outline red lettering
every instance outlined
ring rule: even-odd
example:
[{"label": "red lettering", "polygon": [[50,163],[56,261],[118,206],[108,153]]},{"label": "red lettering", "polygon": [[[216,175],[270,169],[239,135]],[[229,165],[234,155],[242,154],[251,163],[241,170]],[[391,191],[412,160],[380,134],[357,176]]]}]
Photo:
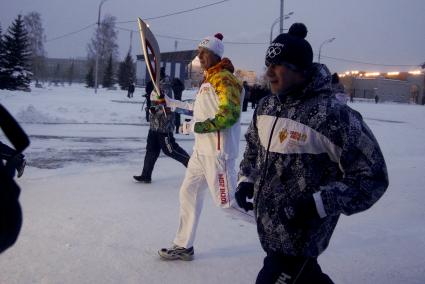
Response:
[{"label": "red lettering", "polygon": [[219,182],[219,188],[220,194],[221,204],[226,204],[227,202],[227,193],[225,185],[225,182],[223,174],[219,174],[218,176]]}]

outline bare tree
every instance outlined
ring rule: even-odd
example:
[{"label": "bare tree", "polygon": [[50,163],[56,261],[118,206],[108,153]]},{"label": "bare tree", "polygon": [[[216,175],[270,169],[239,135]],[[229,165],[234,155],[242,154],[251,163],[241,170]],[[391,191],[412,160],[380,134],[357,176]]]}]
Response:
[{"label": "bare tree", "polygon": [[44,47],[44,42],[46,41],[46,37],[44,33],[44,29],[42,25],[42,21],[40,13],[36,12],[31,12],[25,15],[23,19],[28,36],[29,49],[31,50],[31,65],[32,71],[34,75],[34,79],[37,81],[40,79],[44,78],[45,65],[45,61],[46,53]]},{"label": "bare tree", "polygon": [[98,28],[96,30],[90,42],[87,47],[88,53],[88,58],[91,60],[95,59],[97,51],[99,56],[99,64],[98,73],[102,75],[110,57],[108,56],[112,56],[113,62],[117,62],[118,56],[118,46],[117,42],[118,32],[116,29],[116,17],[109,15],[105,15],[105,16]]}]

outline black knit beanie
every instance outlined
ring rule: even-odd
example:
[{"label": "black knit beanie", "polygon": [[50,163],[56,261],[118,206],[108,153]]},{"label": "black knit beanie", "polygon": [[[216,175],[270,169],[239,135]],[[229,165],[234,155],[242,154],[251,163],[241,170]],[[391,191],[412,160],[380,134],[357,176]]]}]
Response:
[{"label": "black knit beanie", "polygon": [[313,53],[311,45],[305,39],[307,32],[306,26],[302,23],[294,23],[289,29],[288,33],[281,34],[275,38],[267,50],[265,60],[267,66],[271,64],[280,65],[286,65],[300,71],[307,70],[312,65],[313,59]]}]

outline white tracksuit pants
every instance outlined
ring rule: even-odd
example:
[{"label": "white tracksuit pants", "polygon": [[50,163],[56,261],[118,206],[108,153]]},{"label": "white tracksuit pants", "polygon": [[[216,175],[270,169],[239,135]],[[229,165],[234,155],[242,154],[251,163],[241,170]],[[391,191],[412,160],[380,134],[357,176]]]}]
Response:
[{"label": "white tracksuit pants", "polygon": [[[176,245],[187,248],[192,247],[194,242],[196,231],[204,200],[206,188],[209,188],[211,194],[214,202],[218,207],[225,209],[232,215],[238,214],[246,215],[238,206],[234,197],[237,181],[237,176],[235,168],[235,159],[225,159],[220,157],[200,155],[195,150],[189,161],[184,180],[180,189],[179,200],[180,198],[180,217],[178,230],[174,242]],[[253,222],[252,216],[247,217]],[[247,218],[243,216],[239,218]],[[240,213],[232,212],[236,211]]]}]

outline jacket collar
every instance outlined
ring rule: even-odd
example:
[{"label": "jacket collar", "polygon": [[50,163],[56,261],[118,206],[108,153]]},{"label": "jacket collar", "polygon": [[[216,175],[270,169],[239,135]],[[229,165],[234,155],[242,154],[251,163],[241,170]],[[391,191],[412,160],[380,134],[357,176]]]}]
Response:
[{"label": "jacket collar", "polygon": [[315,63],[308,72],[308,79],[306,83],[302,85],[295,86],[280,93],[277,96],[280,102],[284,104],[296,104],[310,97],[321,95],[330,95],[332,90],[331,85],[331,74],[326,65]]},{"label": "jacket collar", "polygon": [[227,70],[231,73],[235,72],[234,71],[234,67],[231,61],[227,58],[223,58],[220,62],[215,65],[204,71],[204,81],[208,81],[209,78],[219,72],[223,70]]}]

